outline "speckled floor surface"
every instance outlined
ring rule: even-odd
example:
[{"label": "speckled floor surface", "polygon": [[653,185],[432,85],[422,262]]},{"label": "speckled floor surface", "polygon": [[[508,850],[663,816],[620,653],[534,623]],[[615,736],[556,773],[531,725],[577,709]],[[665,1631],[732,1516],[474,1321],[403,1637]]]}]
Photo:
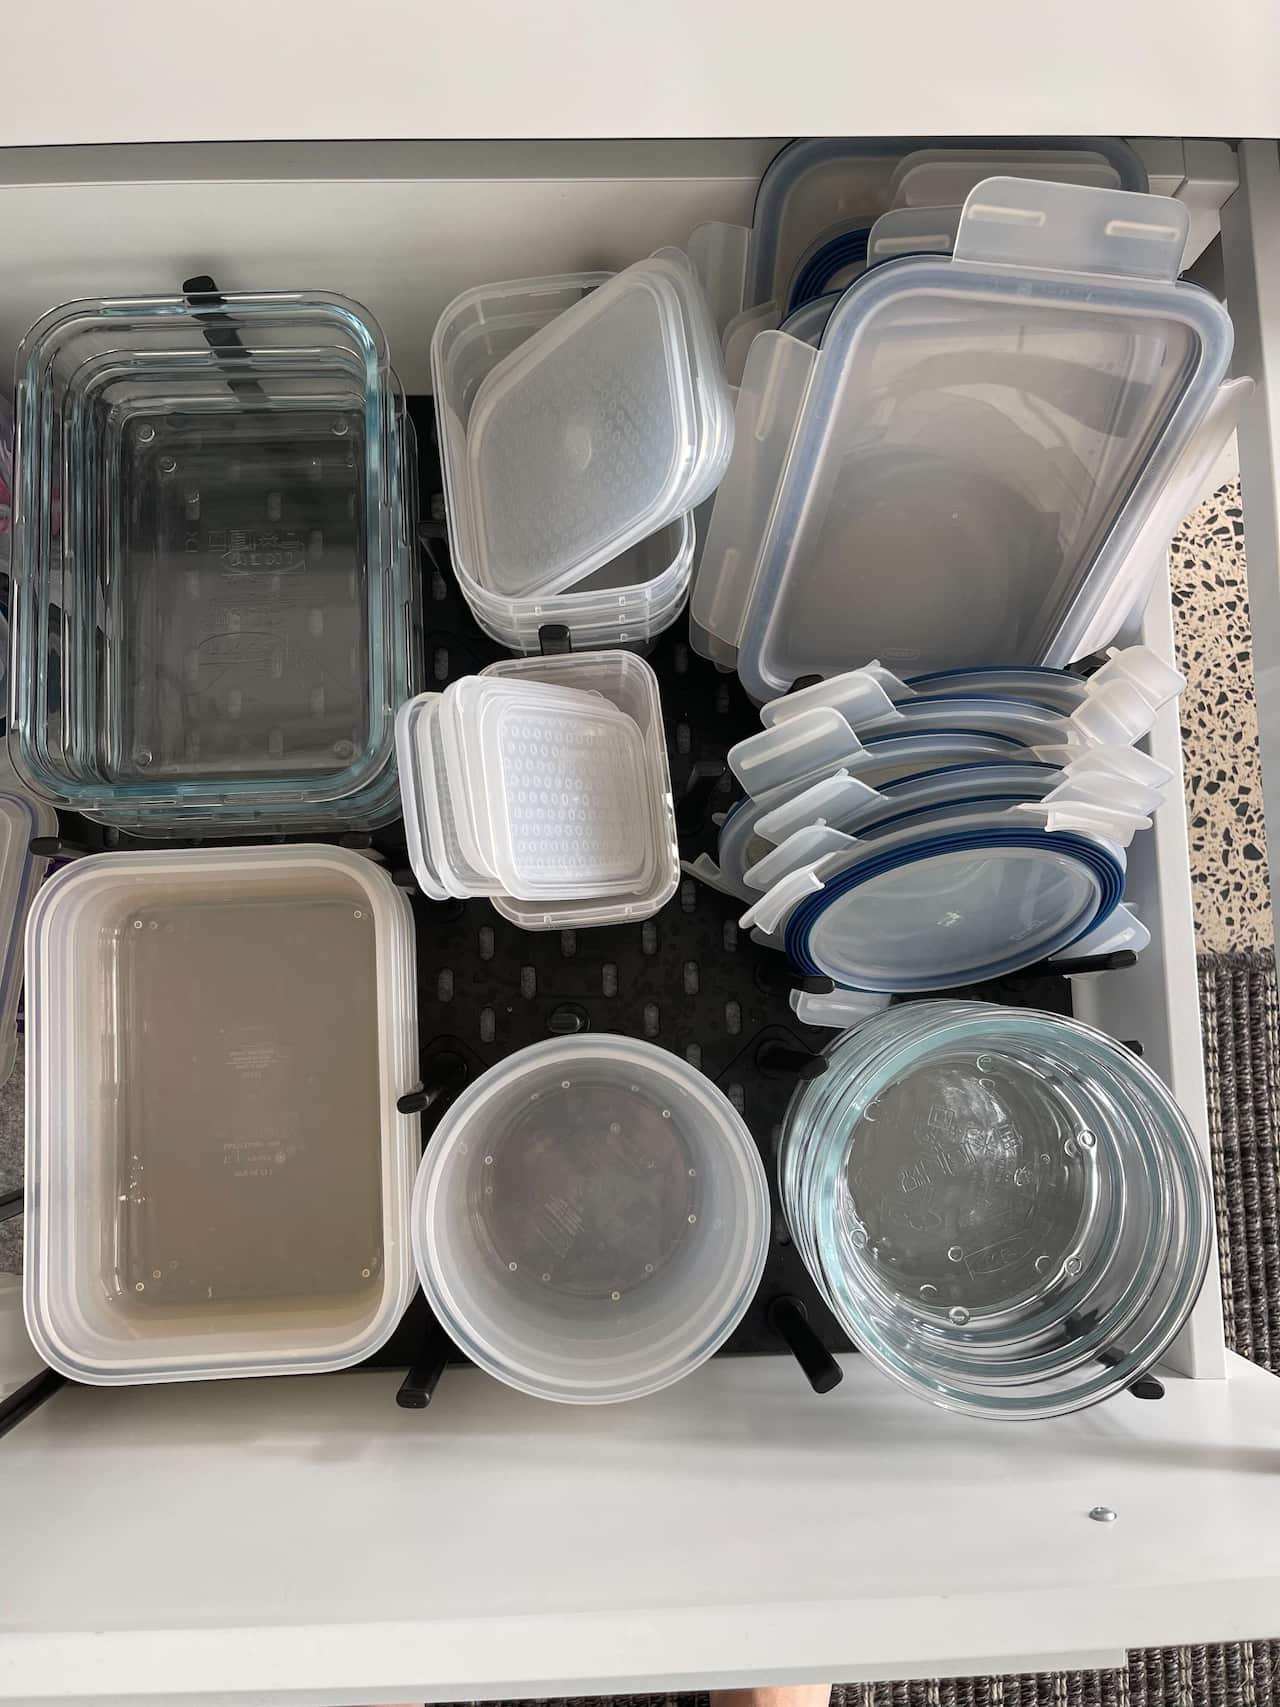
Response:
[{"label": "speckled floor surface", "polygon": [[1179,660],[1189,682],[1181,703],[1187,802],[1198,947],[1203,954],[1272,947],[1274,939],[1266,863],[1239,481],[1234,481],[1191,514],[1172,545],[1171,568]]}]

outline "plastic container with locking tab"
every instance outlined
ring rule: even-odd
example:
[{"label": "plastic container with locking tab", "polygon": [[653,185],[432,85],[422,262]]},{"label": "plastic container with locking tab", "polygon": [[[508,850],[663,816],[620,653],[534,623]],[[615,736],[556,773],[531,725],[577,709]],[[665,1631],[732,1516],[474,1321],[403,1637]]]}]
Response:
[{"label": "plastic container with locking tab", "polygon": [[1214,405],[1231,356],[1231,323],[1222,304],[1177,278],[1189,217],[1179,202],[1113,190],[1000,178],[980,184],[968,197],[951,259],[906,259],[874,269],[843,294],[817,351],[781,334],[763,334],[753,344],[738,404],[738,446],[717,497],[693,590],[694,631],[711,636],[717,661],[734,662],[751,697],[770,700],[805,675],[835,675],[870,653],[901,674],[1001,663],[1062,665],[1105,642],[1095,620],[1105,610],[1118,629],[1148,570],[1146,531],[1166,485],[1205,434],[1221,431]]},{"label": "plastic container with locking tab", "polygon": [[433,1313],[472,1361],[500,1380],[538,1397],[582,1404],[614,1402],[655,1392],[690,1373],[722,1344],[747,1308],[763,1271],[769,1240],[769,1189],[754,1139],[726,1096],[698,1071],[664,1048],[618,1036],[598,1034],[546,1041],[515,1053],[469,1086],[441,1119],[420,1168],[413,1203],[413,1242],[421,1283]]},{"label": "plastic container with locking tab", "polygon": [[597,694],[632,720],[640,733],[643,752],[643,796],[649,815],[648,833],[656,854],[651,873],[641,886],[627,893],[570,899],[529,901],[501,894],[492,897],[496,912],[529,930],[567,929],[647,919],[665,905],[679,886],[680,864],[659,687],[654,671],[642,658],[624,650],[611,650],[499,661],[482,672],[480,678],[548,684]]},{"label": "plastic container with locking tab", "polygon": [[416,989],[413,928],[408,901],[379,867],[344,849],[300,845],[249,849],[112,853],[77,862],[44,884],[28,922],[25,1313],[30,1334],[45,1361],[73,1379],[103,1385],[332,1370],[360,1362],[389,1338],[414,1289],[408,1216],[418,1128],[396,1101],[417,1079]]}]

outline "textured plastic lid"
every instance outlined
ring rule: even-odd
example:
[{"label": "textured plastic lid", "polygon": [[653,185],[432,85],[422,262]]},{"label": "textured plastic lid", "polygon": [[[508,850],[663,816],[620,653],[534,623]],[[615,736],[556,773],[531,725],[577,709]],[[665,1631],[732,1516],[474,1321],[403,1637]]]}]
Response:
[{"label": "textured plastic lid", "polygon": [[1122,899],[1124,857],[1100,841],[1070,832],[976,826],[843,857],[842,869],[829,875],[821,891],[801,900],[785,922],[785,949],[793,964],[806,973],[825,975],[854,988],[900,993],[957,987],[1002,976],[1058,952],[1097,926]]},{"label": "textured plastic lid", "polygon": [[526,930],[556,930],[646,919],[658,911],[679,887],[680,868],[669,766],[658,680],[650,664],[632,652],[616,649],[502,660],[481,672],[486,680],[524,681],[550,684],[598,695],[631,718],[641,733],[646,766],[645,795],[650,814],[650,832],[657,857],[651,878],[642,889],[618,895],[528,902],[504,895],[493,897],[494,910]]},{"label": "textured plastic lid", "polygon": [[759,1153],[747,1127],[723,1093],[685,1061],[658,1046],[605,1033],[537,1043],[512,1055],[468,1086],[440,1120],[419,1171],[413,1202],[413,1244],[423,1289],[435,1316],[475,1363],[502,1381],[535,1396],[576,1403],[605,1403],[653,1393],[688,1374],[720,1346],[742,1316],[760,1280],[769,1240],[769,1189]]},{"label": "textured plastic lid", "polygon": [[551,592],[576,585],[637,542],[698,505],[717,486],[732,446],[732,412],[714,329],[693,271],[679,251],[664,251],[618,274],[521,344],[483,379],[470,413],[466,441],[466,476],[472,491],[476,521],[476,580],[506,597]]},{"label": "textured plastic lid", "polygon": [[490,696],[480,710],[475,750],[479,752],[494,866],[503,893],[525,900],[632,892],[645,888],[655,864],[643,740],[633,719],[595,696],[582,695],[578,705],[558,704],[542,684],[487,683]]},{"label": "textured plastic lid", "polygon": [[[770,699],[805,675],[832,675],[870,653],[900,673],[998,663],[1065,663],[1122,574],[1158,494],[1211,407],[1231,355],[1231,326],[1224,307],[1196,287],[1175,282],[1187,231],[1187,211],[1171,199],[1000,178],[978,186],[966,204],[952,260],[906,259],[877,267],[842,295],[817,352],[779,334],[763,334],[753,346],[738,407],[739,441],[752,440],[725,475],[695,585],[693,615],[701,627],[736,649],[739,674],[752,697]],[[788,422],[783,400],[799,396],[798,414]]]}]

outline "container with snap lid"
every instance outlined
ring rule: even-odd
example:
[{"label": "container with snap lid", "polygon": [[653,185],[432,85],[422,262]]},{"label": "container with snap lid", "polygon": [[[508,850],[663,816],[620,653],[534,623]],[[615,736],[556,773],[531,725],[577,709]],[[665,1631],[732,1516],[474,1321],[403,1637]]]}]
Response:
[{"label": "container with snap lid", "polygon": [[419,1171],[413,1202],[413,1247],[427,1302],[451,1336],[477,1366],[534,1396],[586,1404],[623,1400],[654,1392],[689,1374],[723,1343],[746,1309],[761,1278],[769,1241],[769,1193],[756,1142],[726,1096],[698,1071],[666,1049],[620,1036],[596,1034],[536,1043],[493,1067],[464,1091],[438,1124]]}]

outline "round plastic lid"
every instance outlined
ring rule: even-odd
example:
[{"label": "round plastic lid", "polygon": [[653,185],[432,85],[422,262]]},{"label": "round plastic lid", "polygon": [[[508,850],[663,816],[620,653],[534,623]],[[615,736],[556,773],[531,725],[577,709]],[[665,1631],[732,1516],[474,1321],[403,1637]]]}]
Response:
[{"label": "round plastic lid", "polygon": [[991,694],[1016,697],[1068,715],[1078,707],[1088,695],[1088,684],[1084,678],[1069,671],[1043,666],[992,666],[930,672],[907,678],[907,685],[919,696],[931,698],[956,694]]},{"label": "round plastic lid", "polygon": [[725,1096],[697,1071],[662,1048],[617,1036],[594,1035],[535,1044],[492,1068],[464,1092],[443,1117],[423,1160],[414,1193],[412,1239],[424,1292],[439,1321],[474,1362],[502,1381],[537,1396],[577,1403],[602,1403],[649,1394],[684,1376],[716,1350],[741,1318],[761,1277],[769,1240],[769,1195],[764,1169],[750,1133]]},{"label": "round plastic lid", "polygon": [[950,988],[1001,976],[1058,952],[1103,921],[1123,897],[1124,863],[1118,852],[1093,839],[1070,832],[973,827],[860,854],[793,910],[785,926],[785,952],[805,973],[829,976],[851,988],[896,993]]}]

